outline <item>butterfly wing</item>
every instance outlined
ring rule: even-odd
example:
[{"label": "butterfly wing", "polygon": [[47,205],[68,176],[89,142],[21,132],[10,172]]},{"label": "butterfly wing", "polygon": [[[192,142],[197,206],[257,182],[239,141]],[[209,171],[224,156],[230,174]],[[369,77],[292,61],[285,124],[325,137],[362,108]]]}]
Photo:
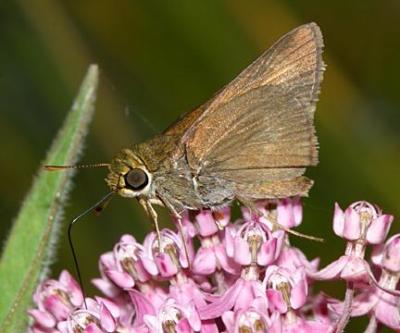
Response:
[{"label": "butterfly wing", "polygon": [[195,115],[192,111],[190,125],[185,127],[181,142],[185,145],[187,158],[189,165],[204,187],[215,179],[226,180],[240,195],[258,198],[277,197],[293,195],[305,195],[312,182],[301,176],[307,166],[314,165],[318,162],[318,147],[313,121],[316,101],[318,96],[324,65],[321,57],[323,45],[321,32],[314,22],[299,27],[285,35],[204,106],[198,109]]}]

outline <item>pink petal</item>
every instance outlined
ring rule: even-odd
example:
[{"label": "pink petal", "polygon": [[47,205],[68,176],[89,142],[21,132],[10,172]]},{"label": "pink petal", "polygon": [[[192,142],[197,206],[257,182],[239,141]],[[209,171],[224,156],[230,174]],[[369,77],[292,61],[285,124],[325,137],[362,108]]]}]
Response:
[{"label": "pink petal", "polygon": [[233,226],[229,226],[225,228],[225,244],[226,252],[228,257],[234,257],[234,239],[235,231]]},{"label": "pink petal", "polygon": [[393,216],[385,214],[372,221],[367,231],[366,238],[369,243],[374,244],[378,244],[383,242],[387,236],[393,220]]},{"label": "pink petal", "polygon": [[235,306],[234,304],[234,309],[235,311],[247,309],[255,298],[252,288],[251,281],[245,281],[240,291],[237,296]]},{"label": "pink petal", "polygon": [[251,306],[261,313],[267,313],[268,309],[268,304],[267,299],[265,295],[261,296],[263,297],[256,297],[253,302]]},{"label": "pink petal", "polygon": [[56,322],[53,316],[47,312],[36,309],[32,309],[28,311],[28,314],[32,316],[37,323],[41,326],[45,327],[46,328],[50,328],[55,327],[56,323]]},{"label": "pink petal", "polygon": [[121,236],[120,241],[122,243],[133,244],[137,243],[136,239],[131,235],[129,234],[125,234]]},{"label": "pink petal", "polygon": [[214,253],[211,248],[205,248],[201,247],[198,251],[195,258],[192,266],[194,273],[204,275],[206,275],[214,273],[216,269],[216,259]]},{"label": "pink petal", "polygon": [[[191,222],[187,212],[184,212],[182,217],[181,219],[181,223],[183,227],[184,234],[188,236],[190,238],[194,238],[192,237],[196,236],[197,232],[196,228],[192,222]],[[173,217],[175,225],[179,226],[179,222],[178,219],[174,218]]]},{"label": "pink petal", "polygon": [[139,261],[135,262],[135,268],[137,272],[139,282],[145,282],[149,280],[150,278],[150,276],[148,272],[144,267],[143,263],[140,259]]},{"label": "pink petal", "polygon": [[142,325],[144,322],[144,316],[147,315],[154,315],[155,311],[153,306],[142,293],[134,289],[133,289],[129,291],[129,295],[135,307],[136,316],[135,325]]},{"label": "pink petal", "polygon": [[225,326],[226,326],[227,332],[234,332],[235,318],[234,312],[232,311],[227,311],[222,314],[222,320]]},{"label": "pink petal", "polygon": [[276,260],[279,256],[284,246],[285,242],[285,231],[281,230],[277,230],[272,233],[272,237],[276,239],[277,240],[276,247],[275,258]]},{"label": "pink petal", "polygon": [[297,197],[292,199],[293,208],[293,212],[294,216],[295,226],[297,226],[301,224],[303,216],[303,207],[301,203],[300,197]]},{"label": "pink petal", "polygon": [[250,265],[251,261],[251,256],[248,243],[243,239],[241,237],[237,236],[234,240],[234,260],[238,263],[242,265]]},{"label": "pink petal", "polygon": [[282,199],[284,200],[280,200],[277,206],[277,220],[278,224],[287,228],[291,228],[295,226],[295,220],[292,208],[290,199]]},{"label": "pink petal", "polygon": [[321,333],[332,332],[332,325],[327,323],[310,320],[305,320],[301,319],[302,323],[298,326],[301,326],[294,332],[298,333],[300,332],[309,333]]},{"label": "pink petal", "polygon": [[268,241],[263,243],[260,248],[257,255],[257,261],[258,265],[263,266],[269,265],[270,264],[275,260],[277,247],[277,240],[276,238],[272,238],[272,239]]},{"label": "pink petal", "polygon": [[96,300],[95,300],[91,298],[86,297],[85,302],[86,300],[87,310],[88,310],[92,312],[97,313],[98,311],[99,305]]},{"label": "pink petal", "polygon": [[92,323],[88,324],[84,330],[84,333],[104,333],[104,331],[98,327],[95,323]]},{"label": "pink petal", "polygon": [[342,271],[347,264],[349,260],[349,256],[341,256],[340,258],[319,271],[317,272],[308,271],[307,274],[314,279],[319,280],[328,280],[339,277],[340,272]]},{"label": "pink petal", "polygon": [[69,293],[70,300],[73,305],[77,307],[81,305],[83,302],[83,297],[80,286],[77,282],[68,271],[64,270],[63,270],[60,275],[59,280],[63,285],[65,285]]},{"label": "pink petal", "polygon": [[387,301],[380,301],[375,308],[375,315],[378,320],[387,326],[395,330],[400,330],[400,318],[399,301],[397,297],[391,296],[387,296]]},{"label": "pink petal", "polygon": [[290,304],[292,308],[297,309],[298,309],[305,304],[308,292],[308,286],[307,282],[305,278],[302,278],[298,283],[293,286],[291,291],[290,298]]},{"label": "pink petal", "polygon": [[344,224],[343,237],[347,239],[348,240],[356,240],[360,238],[361,236],[361,228],[360,217],[358,213],[353,209],[350,207],[346,209],[345,214],[345,220]]},{"label": "pink petal", "polygon": [[197,223],[199,234],[203,237],[207,237],[212,235],[218,232],[219,231],[217,226],[215,222],[211,211],[209,210],[203,210],[198,214],[197,214],[195,218]]},{"label": "pink petal", "polygon": [[141,260],[143,264],[143,265],[147,272],[153,276],[154,276],[158,275],[158,271],[157,266],[153,260],[149,258],[143,256],[142,255]]},{"label": "pink petal", "polygon": [[267,298],[270,306],[273,306],[278,311],[281,313],[286,313],[287,311],[287,305],[283,298],[281,293],[279,291],[272,289],[267,289],[266,292]]},{"label": "pink petal", "polygon": [[344,226],[345,216],[344,218],[344,213],[338,204],[339,203],[335,203],[334,217],[333,220],[333,229],[336,235],[340,236],[338,237],[343,237]]},{"label": "pink petal", "polygon": [[[145,324],[150,330],[150,332],[161,332],[162,331],[161,327],[161,323],[159,322],[158,318],[152,315],[145,314],[143,320],[143,321]],[[161,328],[161,331],[160,330]]]},{"label": "pink petal", "polygon": [[174,263],[169,255],[165,253],[158,253],[155,258],[155,262],[159,271],[161,276],[164,277],[170,277],[176,275],[178,271],[178,267]]},{"label": "pink petal", "polygon": [[188,321],[188,322],[195,332],[200,331],[202,325],[201,322],[200,317],[193,303],[190,303],[188,307],[189,311],[186,314]]},{"label": "pink petal", "polygon": [[100,323],[102,328],[107,332],[114,332],[116,328],[116,323],[111,313],[108,309],[104,304],[101,304],[100,309]]},{"label": "pink petal", "polygon": [[135,281],[133,279],[129,274],[125,272],[121,272],[114,270],[108,270],[106,273],[109,278],[118,286],[124,289],[131,288],[135,285]]},{"label": "pink petal", "polygon": [[102,268],[108,269],[115,268],[116,265],[115,260],[114,253],[112,252],[108,252],[100,256],[100,265],[104,267]]},{"label": "pink petal", "polygon": [[198,330],[202,333],[218,333],[219,331],[217,325],[216,325],[214,320],[206,320],[201,323],[201,330]]},{"label": "pink petal", "polygon": [[107,308],[111,314],[114,318],[118,318],[120,315],[120,307],[112,301],[105,298],[96,296],[95,298],[98,304],[102,304],[107,307]]},{"label": "pink petal", "polygon": [[400,234],[397,234],[393,236],[386,242],[386,245],[384,251],[384,258],[382,263],[385,269],[389,270],[393,272],[400,273]]},{"label": "pink petal", "polygon": [[117,288],[113,283],[107,280],[99,278],[97,278],[91,280],[92,284],[102,292],[106,296],[111,298],[115,297],[120,293],[121,289]]},{"label": "pink petal", "polygon": [[179,321],[175,328],[177,333],[193,333],[193,331],[187,319],[185,318],[180,320]]},{"label": "pink petal", "polygon": [[145,296],[146,300],[150,303],[155,310],[158,310],[164,302],[166,298],[166,294],[162,288],[158,287],[154,287],[145,292]]},{"label": "pink petal", "polygon": [[231,274],[235,275],[239,274],[240,267],[232,258],[227,256],[224,246],[221,244],[215,246],[214,251],[216,257],[219,263],[223,270]]},{"label": "pink petal", "polygon": [[[60,331],[55,333],[57,333],[61,332],[62,333],[70,333],[68,322],[69,321],[62,321],[57,324],[57,330]],[[45,333],[49,333],[51,332],[47,332]]]},{"label": "pink petal", "polygon": [[222,297],[220,297],[212,303],[204,307],[199,309],[200,318],[203,320],[211,319],[219,317],[226,311],[232,309],[236,302],[237,297],[241,290],[244,284],[244,279],[238,279],[225,293]]},{"label": "pink petal", "polygon": [[67,319],[72,310],[62,301],[58,295],[54,295],[47,297],[44,301],[44,306],[46,310],[52,314],[53,314],[57,321],[61,321]]},{"label": "pink petal", "polygon": [[363,278],[365,278],[366,274],[365,266],[365,262],[363,259],[359,258],[351,258],[343,269],[340,275],[343,279],[350,281],[354,281],[359,280]]}]

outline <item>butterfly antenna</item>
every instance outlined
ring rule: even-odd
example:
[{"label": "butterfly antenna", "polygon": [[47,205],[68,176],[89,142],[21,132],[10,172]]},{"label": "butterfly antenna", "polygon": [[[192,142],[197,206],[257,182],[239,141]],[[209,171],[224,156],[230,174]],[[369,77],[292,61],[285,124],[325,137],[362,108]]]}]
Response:
[{"label": "butterfly antenna", "polygon": [[93,211],[99,213],[111,199],[114,192],[110,192],[94,205],[89,208],[82,213],[71,221],[68,226],[68,240],[73,259],[74,263],[75,269],[82,292],[85,309],[87,309],[86,298],[86,293],[84,287],[80,269],[79,266],[78,259],[73,242],[72,237],[72,228],[75,223],[83,217],[89,213]]},{"label": "butterfly antenna", "polygon": [[108,163],[94,163],[96,164],[92,164],[72,165],[44,165],[43,168],[48,171],[59,171],[67,169],[74,169],[93,168],[104,167],[108,167],[111,165]]}]

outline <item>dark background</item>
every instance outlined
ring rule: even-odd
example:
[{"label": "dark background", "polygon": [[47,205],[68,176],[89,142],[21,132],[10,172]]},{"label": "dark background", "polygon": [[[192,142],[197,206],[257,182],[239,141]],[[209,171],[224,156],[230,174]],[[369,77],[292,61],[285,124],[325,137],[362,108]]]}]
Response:
[{"label": "dark background", "polygon": [[[297,239],[293,240],[311,257],[321,256],[323,266],[343,252],[344,242],[333,235],[331,224],[334,201],[339,202],[344,208],[353,201],[363,199],[377,203],[387,212],[400,216],[400,130],[400,100],[399,93],[400,61],[400,2],[371,0],[355,1],[240,1],[224,0],[180,1],[99,1],[16,0],[1,2],[0,7],[0,185],[0,238],[4,238],[54,136],[61,125],[88,65],[97,62],[101,69],[101,86],[98,96],[96,113],[82,162],[108,162],[119,149],[148,138],[165,128],[181,114],[202,103],[223,85],[227,83],[279,37],[298,25],[311,21],[317,22],[321,27],[326,45],[324,59],[328,65],[316,114],[316,125],[320,143],[320,165],[307,173],[316,181],[309,198],[305,200],[305,219],[300,231],[324,237],[326,242],[321,244]],[[131,232],[140,240],[152,228],[135,200],[118,198],[113,201],[100,217],[89,216],[74,230],[85,282],[97,275],[97,259],[100,254],[111,249],[122,233]],[[107,192],[104,168],[79,171],[66,211],[64,224],[95,202]],[[57,275],[63,267],[74,270],[64,232],[53,274]],[[339,298],[343,286],[322,284],[323,289]],[[391,233],[400,231],[396,219]],[[163,222],[169,224],[164,214]]]}]

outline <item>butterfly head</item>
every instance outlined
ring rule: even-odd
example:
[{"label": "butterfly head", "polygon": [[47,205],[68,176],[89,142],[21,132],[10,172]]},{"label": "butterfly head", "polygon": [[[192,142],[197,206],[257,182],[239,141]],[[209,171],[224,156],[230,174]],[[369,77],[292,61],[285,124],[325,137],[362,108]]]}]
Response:
[{"label": "butterfly head", "polygon": [[133,198],[148,194],[152,178],[151,174],[138,156],[131,150],[127,149],[123,149],[112,161],[109,167],[110,171],[105,180],[109,187],[123,197]]}]

